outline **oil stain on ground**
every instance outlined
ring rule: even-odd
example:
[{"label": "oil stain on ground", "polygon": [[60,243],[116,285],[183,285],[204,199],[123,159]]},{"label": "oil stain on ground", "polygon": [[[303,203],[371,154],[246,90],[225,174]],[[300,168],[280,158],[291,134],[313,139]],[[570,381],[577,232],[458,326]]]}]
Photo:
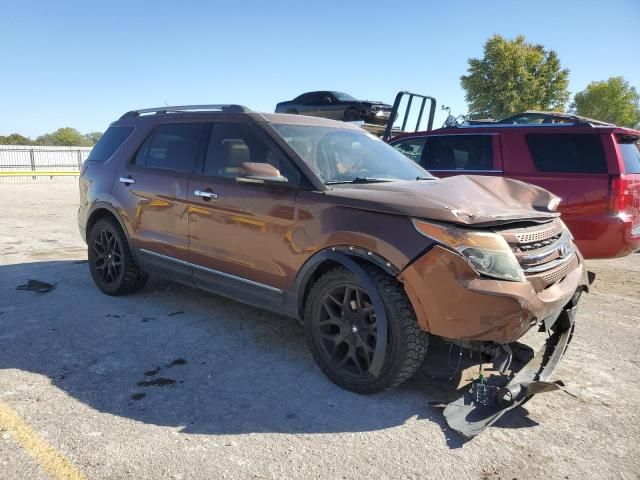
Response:
[{"label": "oil stain on ground", "polygon": [[166,386],[175,384],[177,382],[173,379],[162,377],[161,377],[147,381],[140,381],[137,385],[142,387],[157,386]]},{"label": "oil stain on ground", "polygon": [[165,366],[168,367],[172,367],[178,365],[184,365],[188,362],[184,359],[182,358],[178,358],[169,364]]}]

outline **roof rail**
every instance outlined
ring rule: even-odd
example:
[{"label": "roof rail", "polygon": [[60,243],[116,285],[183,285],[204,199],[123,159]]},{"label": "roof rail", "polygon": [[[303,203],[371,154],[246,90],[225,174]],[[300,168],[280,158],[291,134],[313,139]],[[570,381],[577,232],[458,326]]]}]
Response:
[{"label": "roof rail", "polygon": [[507,118],[493,122],[496,124],[513,124],[530,125],[530,123],[524,122],[518,122],[519,117],[534,116],[539,120],[542,119],[542,123],[547,125],[551,124],[555,125],[564,123],[576,125],[597,127],[598,126],[615,127],[615,125],[610,123],[585,117],[570,113],[547,111],[526,110],[527,111],[513,115]]},{"label": "roof rail", "polygon": [[122,119],[136,117],[145,114],[153,113],[157,114],[176,113],[190,111],[211,111],[234,112],[251,112],[251,110],[241,105],[231,104],[210,104],[208,105],[193,105],[171,106],[167,106],[143,109],[132,110],[127,112],[119,118]]},{"label": "roof rail", "polygon": [[515,123],[508,123],[492,122],[490,123],[462,124],[451,127],[445,127],[448,128],[458,129],[477,128],[497,128],[495,127],[504,128],[554,128],[583,127],[591,128],[604,127],[615,127],[615,125],[603,124],[595,124],[587,122],[563,123],[539,123],[535,124]]}]

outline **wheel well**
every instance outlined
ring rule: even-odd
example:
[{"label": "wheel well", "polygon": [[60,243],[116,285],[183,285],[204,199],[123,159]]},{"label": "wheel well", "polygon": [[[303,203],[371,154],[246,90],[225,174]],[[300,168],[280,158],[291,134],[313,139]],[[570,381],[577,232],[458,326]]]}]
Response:
[{"label": "wheel well", "polygon": [[[330,259],[328,259],[319,263],[314,269],[306,281],[302,288],[302,294],[298,296],[298,315],[300,320],[304,320],[304,307],[307,298],[313,286],[325,273],[334,268],[339,267],[344,267],[344,265],[338,261]],[[350,259],[363,266],[369,265],[384,271],[380,266],[366,258],[361,257],[357,255],[348,255]],[[390,272],[384,272],[388,274]]]},{"label": "wheel well", "polygon": [[85,233],[86,231],[86,238],[88,239],[89,234],[93,226],[99,220],[105,218],[109,218],[114,220],[119,223],[118,219],[112,212],[105,208],[98,208],[91,214],[87,222],[86,228]]}]

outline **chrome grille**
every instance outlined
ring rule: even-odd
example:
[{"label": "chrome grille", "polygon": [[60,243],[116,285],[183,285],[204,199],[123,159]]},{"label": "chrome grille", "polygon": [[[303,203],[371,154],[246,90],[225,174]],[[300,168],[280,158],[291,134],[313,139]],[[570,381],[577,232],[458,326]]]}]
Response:
[{"label": "chrome grille", "polygon": [[546,239],[533,242],[534,243],[525,243],[515,246],[518,251],[523,252],[535,250],[552,244],[559,240],[561,236],[561,233],[558,234]]},{"label": "chrome grille", "polygon": [[579,261],[576,254],[576,250],[569,233],[563,226],[562,222],[557,219],[545,224],[516,229],[508,229],[499,232],[507,241],[512,249],[526,276],[533,283],[536,290],[540,291],[563,279],[572,270],[576,267]]}]

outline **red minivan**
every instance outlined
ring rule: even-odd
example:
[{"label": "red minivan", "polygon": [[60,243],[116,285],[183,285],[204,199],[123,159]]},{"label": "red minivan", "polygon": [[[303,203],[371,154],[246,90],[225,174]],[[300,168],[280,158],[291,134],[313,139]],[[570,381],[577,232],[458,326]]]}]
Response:
[{"label": "red minivan", "polygon": [[551,124],[482,124],[403,134],[392,138],[389,143],[435,175],[441,177],[464,174],[505,176],[540,186],[552,192],[561,198],[559,209],[585,258],[607,258],[624,256],[640,249],[640,131],[608,125],[579,122]]}]

